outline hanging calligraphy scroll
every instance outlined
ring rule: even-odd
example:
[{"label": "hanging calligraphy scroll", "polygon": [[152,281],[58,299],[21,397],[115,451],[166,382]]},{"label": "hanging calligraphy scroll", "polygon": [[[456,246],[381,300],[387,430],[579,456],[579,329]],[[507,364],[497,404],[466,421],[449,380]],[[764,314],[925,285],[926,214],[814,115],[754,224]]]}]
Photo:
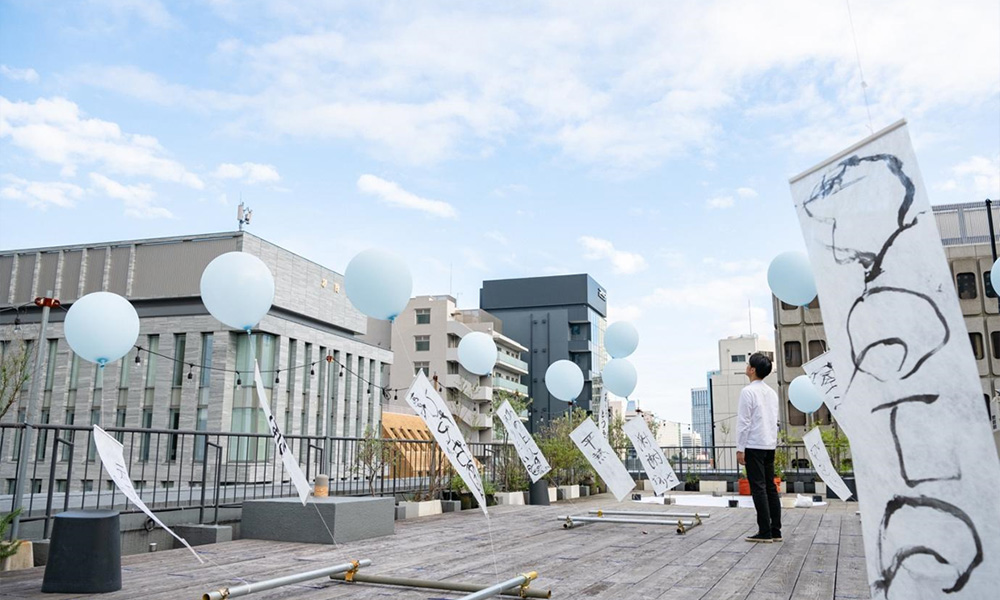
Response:
[{"label": "hanging calligraphy scroll", "polygon": [[302,505],[305,506],[311,490],[308,481],[302,472],[297,460],[287,443],[270,410],[266,389],[263,384],[257,361],[254,360],[254,372],[259,406],[264,413],[276,450],[276,454],[280,456],[285,469],[289,474],[291,480],[296,489]]},{"label": "hanging calligraphy scroll", "polygon": [[601,434],[593,420],[587,417],[570,435],[571,438],[600,476],[619,502],[634,488],[635,484],[627,470],[613,451],[607,440]]},{"label": "hanging calligraphy scroll", "polygon": [[513,444],[533,483],[537,481],[552,469],[532,437],[508,401],[505,401],[498,410],[498,414]]},{"label": "hanging calligraphy scroll", "polygon": [[652,434],[644,418],[636,417],[626,423],[623,430],[630,440],[657,495],[662,495],[680,483],[673,469]]},{"label": "hanging calligraphy scroll", "polygon": [[949,266],[904,122],[900,121],[791,181],[791,189],[815,277],[841,400],[830,407],[851,439],[871,593],[874,599],[943,597],[959,600],[993,597],[1000,586],[1000,464],[983,403],[983,392]]},{"label": "hanging calligraphy scroll", "polygon": [[420,371],[404,398],[418,416],[424,420],[438,444],[454,468],[478,502],[485,515],[488,517],[484,488],[477,464],[453,416],[442,398],[433,388],[423,371]]}]

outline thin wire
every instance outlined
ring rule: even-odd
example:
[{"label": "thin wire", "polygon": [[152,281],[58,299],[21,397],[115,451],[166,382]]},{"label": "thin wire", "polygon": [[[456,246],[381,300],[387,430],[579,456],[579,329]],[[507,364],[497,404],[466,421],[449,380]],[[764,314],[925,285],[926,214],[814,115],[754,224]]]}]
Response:
[{"label": "thin wire", "polygon": [[864,77],[858,44],[849,0],[845,0],[847,9],[852,36],[861,83],[868,119],[868,126],[871,134],[874,134],[869,102],[867,94],[867,84]]}]

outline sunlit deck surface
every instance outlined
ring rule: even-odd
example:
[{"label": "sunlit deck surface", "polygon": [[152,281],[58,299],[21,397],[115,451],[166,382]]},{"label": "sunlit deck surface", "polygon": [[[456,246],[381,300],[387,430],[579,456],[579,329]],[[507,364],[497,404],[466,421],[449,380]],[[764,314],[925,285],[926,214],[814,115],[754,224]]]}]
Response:
[{"label": "sunlit deck surface", "polygon": [[[555,503],[551,506],[500,506],[491,508],[492,545],[487,521],[479,510],[396,522],[396,535],[335,546],[243,540],[197,548],[210,562],[200,566],[186,549],[123,557],[123,590],[93,597],[108,599],[194,599],[211,590],[248,581],[254,582],[366,557],[375,563],[362,573],[491,584],[506,579],[533,569],[540,574],[532,589],[551,589],[553,598],[686,599],[846,599],[869,598],[857,504],[832,501],[827,506],[783,511],[784,543],[751,544],[742,539],[756,531],[754,510],[718,507],[700,509],[712,513],[704,525],[679,536],[671,526],[598,523],[565,530],[555,517],[566,514],[583,515],[590,509],[696,511],[690,506],[668,507],[628,502],[618,503],[608,494]],[[460,593],[344,583],[321,579],[245,596],[249,598],[293,598],[301,600],[344,598],[450,599],[462,597]],[[0,598],[58,599],[86,596],[40,593],[44,566],[35,569],[0,574]]]}]

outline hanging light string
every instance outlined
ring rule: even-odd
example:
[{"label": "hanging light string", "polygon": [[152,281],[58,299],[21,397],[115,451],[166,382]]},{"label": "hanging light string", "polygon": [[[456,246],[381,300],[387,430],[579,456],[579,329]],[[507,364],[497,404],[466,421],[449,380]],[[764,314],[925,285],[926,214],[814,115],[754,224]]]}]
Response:
[{"label": "hanging light string", "polygon": [[[291,372],[300,369],[310,368],[310,374],[315,375],[314,367],[325,361],[338,366],[340,370],[340,377],[344,376],[345,372],[355,376],[369,388],[369,393],[377,388],[386,399],[391,391],[394,395],[409,388],[392,388],[388,386],[380,386],[365,378],[363,374],[353,370],[345,364],[339,361],[330,354],[322,359],[281,369],[262,370],[261,374],[275,374],[277,381],[282,371]],[[235,373],[239,378],[245,372],[238,369],[232,369],[194,363],[175,358],[171,356],[136,345],[136,354],[135,361],[138,365],[141,361],[139,352],[145,352],[149,355],[153,355],[177,363],[187,366],[189,370],[188,379],[192,379],[194,368],[213,371]]]}]

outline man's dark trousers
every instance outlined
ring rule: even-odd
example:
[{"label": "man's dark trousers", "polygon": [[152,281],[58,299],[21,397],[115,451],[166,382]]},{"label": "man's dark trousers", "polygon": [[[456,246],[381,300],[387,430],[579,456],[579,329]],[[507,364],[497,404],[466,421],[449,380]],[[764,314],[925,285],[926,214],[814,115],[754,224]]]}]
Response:
[{"label": "man's dark trousers", "polygon": [[758,529],[757,535],[766,538],[781,538],[780,500],[774,481],[774,465],[775,451],[747,448],[745,452],[746,469],[753,501],[757,515]]}]

